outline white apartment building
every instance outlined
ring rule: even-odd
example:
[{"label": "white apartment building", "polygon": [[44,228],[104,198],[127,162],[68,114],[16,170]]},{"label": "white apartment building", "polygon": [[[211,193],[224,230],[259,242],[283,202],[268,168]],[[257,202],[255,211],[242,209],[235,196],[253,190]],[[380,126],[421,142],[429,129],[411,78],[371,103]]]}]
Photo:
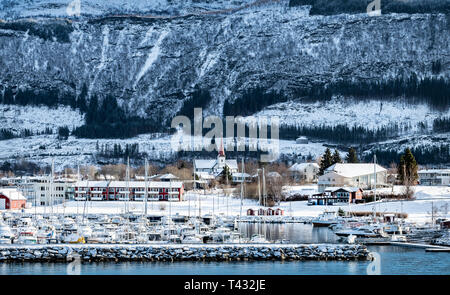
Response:
[{"label": "white apartment building", "polygon": [[418,172],[419,180],[419,184],[421,185],[436,186],[449,186],[450,184],[450,169],[424,169],[419,171]]}]

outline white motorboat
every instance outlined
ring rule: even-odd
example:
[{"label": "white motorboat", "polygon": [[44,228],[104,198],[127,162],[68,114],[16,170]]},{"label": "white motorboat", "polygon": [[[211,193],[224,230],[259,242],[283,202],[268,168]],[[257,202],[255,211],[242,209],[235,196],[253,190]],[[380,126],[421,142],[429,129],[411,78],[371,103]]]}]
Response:
[{"label": "white motorboat", "polygon": [[181,242],[181,243],[186,244],[202,244],[203,242],[203,240],[199,237],[195,235],[191,235],[184,237]]},{"label": "white motorboat", "polygon": [[99,231],[95,231],[93,232],[91,237],[89,240],[90,243],[98,243],[102,244],[107,243],[112,243],[116,242],[117,237],[115,233],[106,230],[103,230]]},{"label": "white motorboat", "polygon": [[0,244],[11,244],[13,241],[15,237],[15,236],[9,226],[3,223],[0,223]]},{"label": "white motorboat", "polygon": [[318,216],[318,218],[312,220],[312,222],[313,226],[318,227],[329,227],[330,225],[337,224],[339,221],[337,215],[338,214],[334,211],[324,211],[323,213]]},{"label": "white motorboat", "polygon": [[379,238],[388,236],[382,231],[382,228],[374,226],[372,226],[366,225],[368,226],[364,226],[353,228],[340,230],[335,232],[337,236],[346,238],[350,236],[354,236],[357,238]]},{"label": "white motorboat", "polygon": [[36,229],[33,227],[29,226],[27,227],[23,227],[18,230],[18,236],[17,243],[20,244],[27,244],[25,245],[33,244],[37,244],[38,242],[37,238]]},{"label": "white motorboat", "polygon": [[270,243],[263,235],[255,234],[250,238],[249,243]]},{"label": "white motorboat", "polygon": [[56,241],[56,230],[54,226],[50,225],[42,225],[40,229],[38,230],[36,234],[37,238],[39,244],[46,244],[51,242],[49,241]]}]

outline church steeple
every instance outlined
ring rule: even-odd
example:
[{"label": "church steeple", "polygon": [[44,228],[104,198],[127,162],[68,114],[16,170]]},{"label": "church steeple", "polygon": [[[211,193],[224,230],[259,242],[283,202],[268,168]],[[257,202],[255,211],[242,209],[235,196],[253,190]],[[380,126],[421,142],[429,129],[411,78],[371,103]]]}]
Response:
[{"label": "church steeple", "polygon": [[221,143],[219,151],[219,157],[225,157],[225,155],[223,143],[223,137],[221,140]]}]

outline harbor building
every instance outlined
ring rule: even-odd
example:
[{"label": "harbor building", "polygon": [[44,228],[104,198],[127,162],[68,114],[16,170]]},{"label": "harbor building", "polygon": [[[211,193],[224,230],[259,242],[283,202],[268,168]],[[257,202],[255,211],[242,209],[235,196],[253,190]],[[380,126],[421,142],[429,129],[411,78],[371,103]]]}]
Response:
[{"label": "harbor building", "polygon": [[359,203],[363,202],[363,192],[361,188],[355,187],[327,187],[324,191],[320,193],[314,194],[308,197],[308,205],[342,205],[354,203]]},{"label": "harbor building", "polygon": [[23,209],[26,207],[27,201],[26,199],[20,191],[15,188],[0,188],[0,210],[19,209]]},{"label": "harbor building", "polygon": [[[145,201],[145,188],[146,186],[144,181],[80,181],[75,183],[75,191],[74,189],[75,200],[108,201]],[[148,193],[148,201],[184,201],[184,184],[180,181],[150,181],[147,183]]]},{"label": "harbor building", "polygon": [[318,188],[319,192],[323,192],[328,187],[357,187],[363,189],[371,188],[375,186],[375,177],[377,186],[387,186],[387,170],[378,164],[368,163],[336,163],[325,170],[323,175],[318,178]]},{"label": "harbor building", "polygon": [[418,171],[419,180],[419,184],[421,185],[432,186],[449,186],[450,184],[450,169],[424,169]]},{"label": "harbor building", "polygon": [[61,203],[66,199],[73,199],[73,196],[75,179],[64,177],[59,177],[52,180],[50,176],[23,176],[19,177],[3,178],[2,182],[4,186],[17,188],[21,192],[30,204],[37,205],[50,205],[50,203],[56,204]]}]

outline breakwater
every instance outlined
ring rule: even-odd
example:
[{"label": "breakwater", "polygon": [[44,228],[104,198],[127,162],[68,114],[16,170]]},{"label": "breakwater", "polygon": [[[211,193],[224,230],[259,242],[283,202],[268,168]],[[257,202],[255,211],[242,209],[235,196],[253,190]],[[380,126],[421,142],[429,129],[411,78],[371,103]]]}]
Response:
[{"label": "breakwater", "polygon": [[59,244],[57,245],[6,245],[0,247],[0,262],[70,262],[76,259],[88,262],[113,261],[165,261],[169,262],[184,261],[240,261],[273,260],[277,261],[286,260],[367,260],[371,259],[369,252],[365,246],[361,245],[327,244],[222,244],[212,245],[202,244],[190,245],[186,244],[136,245],[123,245],[109,244],[105,245],[79,244]]}]

